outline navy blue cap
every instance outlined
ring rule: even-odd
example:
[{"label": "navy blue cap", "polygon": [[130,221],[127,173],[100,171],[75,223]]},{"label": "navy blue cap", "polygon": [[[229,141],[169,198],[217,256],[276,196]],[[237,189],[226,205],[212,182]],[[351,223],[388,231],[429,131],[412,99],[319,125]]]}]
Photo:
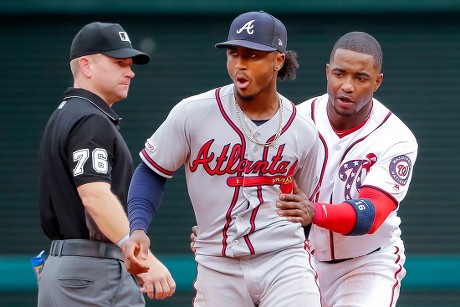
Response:
[{"label": "navy blue cap", "polygon": [[134,64],[147,64],[150,59],[149,55],[133,48],[127,32],[118,24],[114,23],[110,23],[92,22],[92,23],[85,25],[76,35],[73,40],[70,51],[70,60],[86,55],[100,53],[115,58],[123,59],[128,58],[132,58]]},{"label": "navy blue cap", "polygon": [[287,45],[287,31],[282,22],[270,14],[263,11],[257,12],[248,12],[240,15],[234,19],[230,27],[227,41],[219,43],[214,46],[217,48],[225,48],[231,46],[240,46],[252,49],[264,51],[273,51],[277,50],[283,53],[286,51]]}]

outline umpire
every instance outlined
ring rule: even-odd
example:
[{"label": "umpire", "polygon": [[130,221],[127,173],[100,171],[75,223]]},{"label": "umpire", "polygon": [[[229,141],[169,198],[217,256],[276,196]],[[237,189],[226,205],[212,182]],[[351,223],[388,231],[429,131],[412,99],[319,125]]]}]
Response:
[{"label": "umpire", "polygon": [[61,103],[50,117],[44,132],[39,155],[40,169],[40,192],[39,203],[41,223],[44,232],[52,241],[49,255],[39,279],[38,306],[146,306],[140,287],[145,283],[141,279],[137,282],[135,277],[127,272],[121,254],[121,249],[129,233],[129,225],[125,211],[127,192],[133,169],[130,152],[119,131],[120,118],[111,108],[114,103],[127,97],[130,83],[134,75],[131,64],[147,64],[150,59],[149,55],[134,49],[126,32],[119,24],[94,22],[84,26],[73,39],[70,51],[70,65],[74,82],[73,87],[68,88]]}]

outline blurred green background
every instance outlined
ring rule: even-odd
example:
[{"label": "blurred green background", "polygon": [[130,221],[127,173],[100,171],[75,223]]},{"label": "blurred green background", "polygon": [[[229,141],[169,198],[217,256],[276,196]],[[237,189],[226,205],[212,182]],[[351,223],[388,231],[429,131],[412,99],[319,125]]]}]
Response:
[{"label": "blurred green background", "polygon": [[[127,30],[134,46],[149,53],[153,59],[149,65],[133,67],[137,75],[132,84],[128,99],[115,104],[114,109],[123,117],[122,132],[132,152],[136,166],[139,161],[138,153],[145,141],[164,119],[172,106],[183,98],[230,82],[225,65],[225,52],[214,48],[215,43],[226,39],[229,25],[238,14],[251,10],[266,10],[284,22],[289,32],[288,49],[298,51],[300,67],[295,81],[281,81],[279,91],[296,103],[325,92],[325,65],[334,42],[344,33],[355,30],[370,32],[381,42],[384,53],[384,81],[376,96],[404,121],[419,139],[419,154],[410,191],[400,207],[400,213],[407,257],[407,276],[402,283],[402,291],[398,306],[460,306],[460,243],[459,236],[460,196],[457,175],[460,171],[458,154],[460,137],[458,115],[460,111],[459,95],[460,67],[460,2],[455,0],[434,1],[396,0],[379,1],[351,0],[232,1],[128,0],[81,0],[77,1],[49,0],[18,0],[0,3],[0,55],[1,59],[0,92],[1,117],[0,124],[0,231],[3,238],[0,245],[0,306],[35,306],[37,290],[29,259],[43,249],[49,249],[49,241],[41,231],[37,205],[37,154],[42,131],[49,115],[58,105],[64,91],[72,82],[68,61],[70,44],[74,36],[84,24],[94,21],[118,22]],[[178,283],[178,291],[174,297],[164,301],[148,301],[149,306],[190,306],[194,294],[192,284],[195,274],[195,265],[189,247],[189,230],[196,222],[186,191],[183,168],[168,182],[161,207],[149,231],[154,252],[167,264]]]}]

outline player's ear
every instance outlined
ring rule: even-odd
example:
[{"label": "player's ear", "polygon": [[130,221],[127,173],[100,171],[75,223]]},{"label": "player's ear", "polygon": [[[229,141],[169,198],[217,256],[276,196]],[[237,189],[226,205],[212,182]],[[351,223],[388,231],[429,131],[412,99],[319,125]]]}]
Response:
[{"label": "player's ear", "polygon": [[285,60],[285,54],[280,52],[277,52],[276,56],[274,69],[277,71],[281,70],[282,66],[283,67]]},{"label": "player's ear", "polygon": [[376,80],[374,88],[374,92],[376,92],[382,83],[383,81],[383,73],[380,73]]}]

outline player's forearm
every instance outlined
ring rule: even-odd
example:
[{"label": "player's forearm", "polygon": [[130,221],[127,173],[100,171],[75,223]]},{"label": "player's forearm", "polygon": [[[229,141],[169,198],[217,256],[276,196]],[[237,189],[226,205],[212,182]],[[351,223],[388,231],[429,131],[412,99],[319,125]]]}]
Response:
[{"label": "player's forearm", "polygon": [[128,200],[127,205],[130,228],[130,232],[137,230],[142,230],[146,232],[160,204],[163,191],[166,179],[153,172],[145,163],[141,162],[139,166],[136,169],[132,178],[128,194]]},{"label": "player's forearm", "polygon": [[312,222],[313,224],[340,234],[346,234],[351,232],[356,221],[356,216],[355,212],[351,206],[347,203],[335,204],[336,205],[321,203],[314,203],[315,210],[316,214]]},{"label": "player's forearm", "polygon": [[[384,193],[373,188],[363,187],[358,198],[338,204],[333,204],[315,203],[316,215],[312,222],[320,227],[328,229],[334,232],[347,235],[352,234],[357,235],[369,234],[373,233],[378,229],[388,216],[396,207],[395,201]],[[359,204],[361,200],[367,202],[362,204],[365,207],[359,208]],[[357,233],[352,233],[358,229]],[[360,213],[366,212],[364,215]],[[366,210],[370,212],[367,214]]]},{"label": "player's forearm", "polygon": [[375,207],[375,219],[373,224],[371,228],[368,233],[372,234],[380,227],[392,211],[396,209],[398,204],[395,198],[391,197],[390,195],[385,192],[374,187],[362,187],[360,192],[359,197],[370,199],[373,203]]}]

